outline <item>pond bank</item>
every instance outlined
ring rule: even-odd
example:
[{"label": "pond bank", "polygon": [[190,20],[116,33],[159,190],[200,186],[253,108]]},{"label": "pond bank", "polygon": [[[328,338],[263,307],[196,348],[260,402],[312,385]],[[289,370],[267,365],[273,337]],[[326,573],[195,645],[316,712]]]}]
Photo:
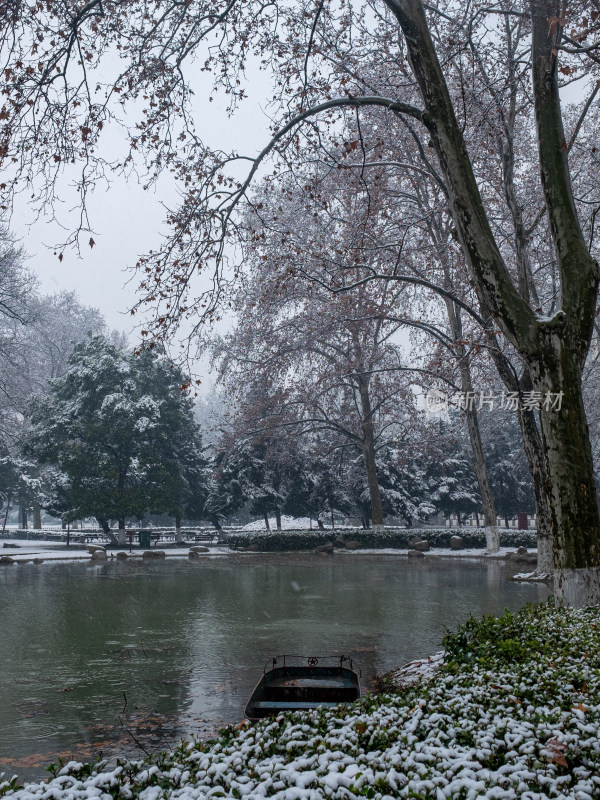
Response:
[{"label": "pond bank", "polygon": [[[87,550],[85,545],[73,545],[68,548],[62,543],[12,539],[0,546],[0,557],[7,556],[17,564],[65,561],[91,561],[91,555]],[[495,553],[487,554],[484,548],[465,548],[461,550],[454,550],[448,547],[436,547],[422,554],[425,559],[448,558],[490,560],[513,560],[516,547],[502,547]],[[298,555],[312,555],[312,550],[298,551],[245,551],[233,550],[223,545],[207,545],[208,552],[199,554],[200,557],[224,556],[250,559],[267,556],[288,556],[294,553]],[[390,548],[362,548],[354,550],[338,549],[333,551],[333,556],[352,557],[359,555],[398,556],[406,558],[410,548]],[[197,547],[192,543],[179,547],[171,545],[164,549],[165,558],[189,558],[190,547]],[[107,551],[108,560],[115,559],[118,552],[126,553],[129,559],[142,559],[144,551],[138,547],[130,551],[127,546],[121,549],[113,548]],[[530,547],[527,553],[532,560],[537,551]],[[150,552],[161,550],[160,546],[150,548]]]},{"label": "pond bank", "polygon": [[412,687],[397,690],[393,673],[389,673],[389,693],[365,698],[350,706],[283,716],[256,724],[225,728],[219,740],[186,742],[172,752],[111,767],[73,763],[56,769],[49,783],[29,784],[22,790],[6,781],[0,791],[16,800],[82,800],[94,797],[194,800],[209,798],[274,797],[280,800],[309,800],[406,797],[440,800],[444,798],[500,798],[592,800],[600,795],[600,614],[598,609],[564,611],[547,604],[527,607],[516,613],[469,621],[444,640],[445,658],[431,677]]}]

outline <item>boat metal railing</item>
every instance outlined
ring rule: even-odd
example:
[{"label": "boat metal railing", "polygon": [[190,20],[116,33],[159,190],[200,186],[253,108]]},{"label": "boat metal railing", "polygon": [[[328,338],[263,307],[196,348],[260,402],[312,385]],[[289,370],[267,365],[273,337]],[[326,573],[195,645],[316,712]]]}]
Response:
[{"label": "boat metal railing", "polygon": [[[274,657],[264,665],[264,674],[270,669],[274,669],[279,666],[284,668],[287,666],[304,666],[315,667],[319,665],[324,661],[334,661],[338,663],[340,668],[347,666],[350,670],[354,671],[353,662],[352,658],[341,655],[311,655],[311,656],[291,654],[282,654]],[[301,663],[289,664],[288,661],[292,659]]]}]

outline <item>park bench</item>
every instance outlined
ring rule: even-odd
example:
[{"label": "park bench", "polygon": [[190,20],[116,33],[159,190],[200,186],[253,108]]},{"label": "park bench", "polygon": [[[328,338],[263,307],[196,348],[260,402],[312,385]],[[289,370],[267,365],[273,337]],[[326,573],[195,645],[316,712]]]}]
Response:
[{"label": "park bench", "polygon": [[219,538],[218,532],[214,531],[209,531],[201,533],[195,533],[194,537],[194,541],[196,544],[203,543],[212,543]]}]

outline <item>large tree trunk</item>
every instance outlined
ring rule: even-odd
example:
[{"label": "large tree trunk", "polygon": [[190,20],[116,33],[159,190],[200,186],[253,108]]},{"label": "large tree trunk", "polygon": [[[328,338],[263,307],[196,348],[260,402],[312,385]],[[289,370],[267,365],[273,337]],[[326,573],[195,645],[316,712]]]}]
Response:
[{"label": "large tree trunk", "polygon": [[263,516],[266,528],[267,531],[271,531],[270,526],[268,514],[265,510]]},{"label": "large tree trunk", "polygon": [[19,527],[25,531],[28,527],[28,512],[26,506],[21,503],[19,507]]},{"label": "large tree trunk", "polygon": [[384,521],[382,504],[375,459],[375,452],[371,435],[367,435],[363,443],[363,453],[372,512],[371,518],[373,530],[380,530],[384,528]]},{"label": "large tree trunk", "polygon": [[125,546],[127,542],[125,523],[125,519],[121,517],[118,521],[118,538],[117,542],[119,546]]},{"label": "large tree trunk", "polygon": [[558,605],[579,606],[598,603],[600,596],[600,525],[591,446],[581,390],[582,367],[558,337],[550,335],[547,349],[543,357],[530,364],[534,385],[542,396],[541,420],[543,449],[547,475],[551,522],[553,532],[554,582],[555,597]]},{"label": "large tree trunk", "polygon": [[8,492],[6,512],[5,513],[3,521],[2,530],[4,532],[6,528],[7,521],[9,513],[10,513],[12,497],[13,491],[11,486]]},{"label": "large tree trunk", "polygon": [[183,542],[183,538],[181,530],[181,516],[176,514],[175,519],[175,540],[178,544]]},{"label": "large tree trunk", "polygon": [[375,455],[375,438],[372,412],[368,386],[365,380],[361,376],[359,387],[361,405],[363,438],[362,447],[372,513],[371,518],[373,530],[380,530],[384,528],[384,520],[381,496],[377,473]]},{"label": "large tree trunk", "polygon": [[98,523],[104,533],[109,539],[112,545],[117,545],[118,543],[116,538],[110,529],[109,523],[107,518],[101,517],[97,517]]},{"label": "large tree trunk", "polygon": [[[125,484],[127,476],[127,468],[123,471],[119,472],[117,480],[117,500],[116,505],[117,509],[123,508],[124,502],[123,498],[125,489]],[[126,538],[125,521],[124,517],[118,517],[118,546],[126,546]]]},{"label": "large tree trunk", "polygon": [[41,510],[39,506],[36,506],[33,511],[33,530],[42,530],[41,514]]},{"label": "large tree trunk", "polygon": [[281,511],[278,507],[275,511],[276,523],[276,529],[280,532],[282,528],[281,519]]}]

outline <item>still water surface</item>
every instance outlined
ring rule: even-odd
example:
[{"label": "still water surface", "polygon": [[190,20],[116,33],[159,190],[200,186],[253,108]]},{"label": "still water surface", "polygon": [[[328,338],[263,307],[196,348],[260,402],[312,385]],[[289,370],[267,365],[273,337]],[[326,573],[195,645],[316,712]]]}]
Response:
[{"label": "still water surface", "polygon": [[212,734],[225,723],[241,721],[245,702],[270,656],[283,653],[322,654],[334,653],[350,655],[362,669],[362,684],[368,688],[369,677],[438,650],[445,627],[453,627],[470,615],[499,612],[548,597],[546,586],[508,583],[506,568],[498,563],[444,561],[416,564],[395,556],[339,555],[327,558],[298,554],[266,557],[218,556],[195,562],[169,558],[165,563],[126,562],[95,566],[80,562],[12,567],[0,570],[0,771],[26,779],[42,779],[46,763],[60,759],[90,760],[98,755],[143,755],[143,750],[163,749],[187,734]]}]

